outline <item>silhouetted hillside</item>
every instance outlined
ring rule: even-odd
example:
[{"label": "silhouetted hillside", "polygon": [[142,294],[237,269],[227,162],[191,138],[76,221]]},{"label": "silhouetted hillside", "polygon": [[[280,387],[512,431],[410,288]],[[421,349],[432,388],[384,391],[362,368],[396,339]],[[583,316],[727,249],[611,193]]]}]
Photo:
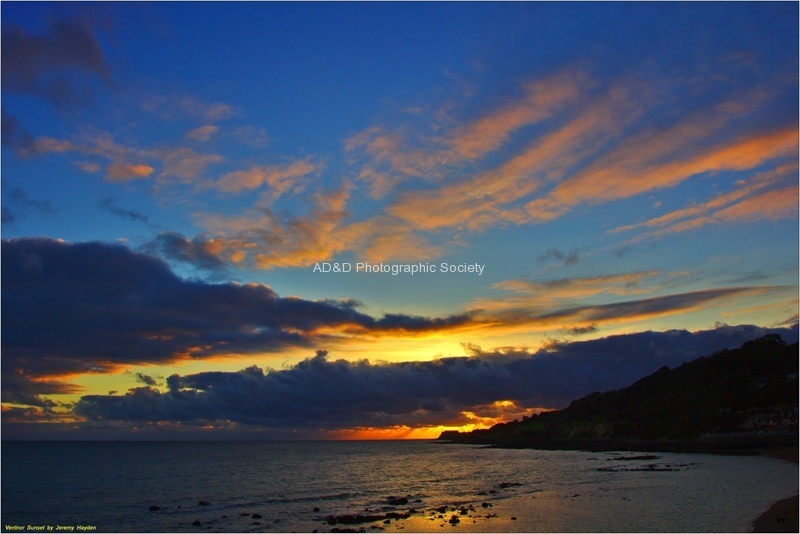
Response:
[{"label": "silhouetted hillside", "polygon": [[684,450],[723,452],[715,449],[751,449],[764,443],[785,444],[797,443],[798,365],[798,344],[786,345],[778,335],[770,335],[744,344],[741,348],[723,351],[691,361],[673,370],[665,367],[624,389],[602,393],[594,393],[574,401],[566,408],[468,433],[445,431],[439,439],[462,443],[475,443],[517,447],[554,448]]}]

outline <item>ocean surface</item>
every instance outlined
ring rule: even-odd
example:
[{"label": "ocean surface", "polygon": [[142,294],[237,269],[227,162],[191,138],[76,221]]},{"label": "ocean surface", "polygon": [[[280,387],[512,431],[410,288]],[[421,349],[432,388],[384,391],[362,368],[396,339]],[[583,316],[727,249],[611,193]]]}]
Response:
[{"label": "ocean surface", "polygon": [[797,494],[798,466],[769,458],[679,454],[517,450],[495,449],[421,441],[349,442],[2,442],[2,529],[15,526],[54,527],[85,527],[85,531],[162,532],[307,532],[351,529],[369,532],[598,532],[747,532],[753,519],[777,500]]}]

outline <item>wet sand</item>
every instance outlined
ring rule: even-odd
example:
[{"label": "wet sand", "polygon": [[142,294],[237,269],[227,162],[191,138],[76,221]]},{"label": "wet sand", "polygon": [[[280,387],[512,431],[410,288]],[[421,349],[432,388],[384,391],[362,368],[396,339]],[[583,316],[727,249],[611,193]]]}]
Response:
[{"label": "wet sand", "polygon": [[753,522],[753,532],[759,533],[768,532],[800,532],[800,526],[798,520],[798,515],[800,511],[798,507],[798,496],[794,496],[777,502]]},{"label": "wet sand", "polygon": [[[759,533],[768,532],[800,532],[800,522],[798,519],[800,515],[800,510],[798,500],[798,495],[779,501],[753,521],[753,532]],[[798,459],[800,447],[790,447],[767,451],[764,455],[769,457],[786,461],[791,463],[798,464]]]}]

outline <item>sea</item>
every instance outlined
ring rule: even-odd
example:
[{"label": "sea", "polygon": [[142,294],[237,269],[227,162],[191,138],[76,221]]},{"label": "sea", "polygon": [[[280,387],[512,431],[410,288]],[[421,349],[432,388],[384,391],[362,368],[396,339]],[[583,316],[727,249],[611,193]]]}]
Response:
[{"label": "sea", "polygon": [[4,531],[43,532],[555,532],[748,532],[751,521],[776,501],[798,493],[798,465],[764,457],[622,452],[551,451],[490,448],[423,441],[217,442],[2,442],[2,526]]}]

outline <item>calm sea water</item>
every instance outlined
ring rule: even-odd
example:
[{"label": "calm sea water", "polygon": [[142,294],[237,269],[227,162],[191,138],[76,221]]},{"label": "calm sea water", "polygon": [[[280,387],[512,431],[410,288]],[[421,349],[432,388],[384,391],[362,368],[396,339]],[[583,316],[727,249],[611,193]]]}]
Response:
[{"label": "calm sea water", "polygon": [[[328,532],[333,528],[362,528],[368,532],[395,531],[453,532],[560,531],[652,531],[747,531],[750,521],[775,501],[798,493],[798,466],[766,458],[657,453],[657,458],[633,458],[642,454],[492,449],[418,441],[383,442],[190,442],[3,442],[2,447],[2,521],[4,529],[9,525],[94,526],[99,531],[155,532],[290,532]],[[354,525],[326,524],[329,515],[404,513],[411,509],[415,511],[410,519],[376,520]],[[404,497],[409,503],[390,503],[388,497]],[[440,516],[436,508],[444,506],[449,509]],[[452,516],[460,517],[457,524],[449,523]]]}]

